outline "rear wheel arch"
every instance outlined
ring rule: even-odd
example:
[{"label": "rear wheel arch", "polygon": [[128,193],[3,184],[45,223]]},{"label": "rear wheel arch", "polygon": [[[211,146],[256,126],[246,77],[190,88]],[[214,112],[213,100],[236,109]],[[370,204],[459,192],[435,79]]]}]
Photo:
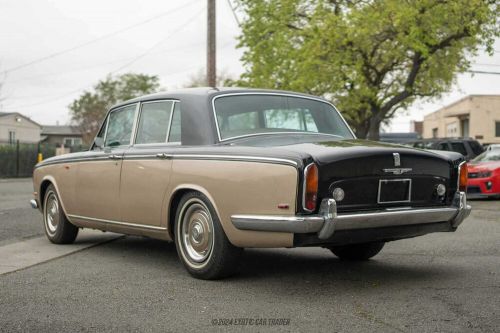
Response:
[{"label": "rear wheel arch", "polygon": [[[181,200],[184,195],[190,192],[197,192],[202,194],[209,200],[219,219],[221,218],[220,214],[214,199],[205,188],[196,185],[190,184],[184,184],[176,187],[172,193],[168,207],[168,222],[167,220],[168,233],[172,240],[176,239],[175,238],[174,233],[175,219],[178,206]],[[221,223],[223,228],[224,229],[223,223]]]}]

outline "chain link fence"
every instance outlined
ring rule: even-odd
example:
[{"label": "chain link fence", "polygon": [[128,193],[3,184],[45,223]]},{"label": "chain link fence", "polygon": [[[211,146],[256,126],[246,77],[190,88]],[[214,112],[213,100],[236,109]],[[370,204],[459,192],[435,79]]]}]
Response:
[{"label": "chain link fence", "polygon": [[[14,143],[2,142],[0,140],[0,178],[32,177],[34,167],[38,161],[38,154],[41,153],[44,160],[45,159],[56,155],[56,150],[57,146],[52,144],[36,143],[25,143],[18,141]],[[74,152],[86,150],[84,146],[74,146],[69,147],[71,152]]]}]

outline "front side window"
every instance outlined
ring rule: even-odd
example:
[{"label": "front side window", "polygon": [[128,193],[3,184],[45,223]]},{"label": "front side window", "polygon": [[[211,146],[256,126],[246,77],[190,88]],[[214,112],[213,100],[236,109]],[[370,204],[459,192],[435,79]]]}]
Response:
[{"label": "front side window", "polygon": [[348,127],[334,108],[327,103],[306,98],[277,95],[249,94],[222,96],[214,100],[216,118],[221,140],[225,140],[236,137],[263,134],[286,133],[317,133],[334,135],[340,138],[354,138]]},{"label": "front side window", "polygon": [[119,109],[113,110],[109,115],[106,133],[105,142],[104,146],[111,147],[126,145],[130,145],[131,138],[133,129],[133,125],[135,116],[136,105],[131,105]]},{"label": "front side window", "polygon": [[142,107],[138,126],[136,140],[136,144],[163,143],[167,142],[168,129],[170,121],[173,103],[172,101],[164,101],[162,102],[152,102],[143,104]]}]

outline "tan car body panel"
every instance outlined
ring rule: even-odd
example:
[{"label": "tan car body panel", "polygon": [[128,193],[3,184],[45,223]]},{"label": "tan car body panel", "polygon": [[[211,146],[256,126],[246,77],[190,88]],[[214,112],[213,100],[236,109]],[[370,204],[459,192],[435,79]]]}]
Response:
[{"label": "tan car body panel", "polygon": [[[108,181],[92,179],[94,175],[110,166],[113,161],[102,161],[68,162],[38,167],[34,173],[34,191],[40,193],[41,185],[44,180],[50,181],[56,187],[64,210],[72,223],[80,227],[91,228],[127,234],[142,235],[165,240],[171,240],[168,220],[170,204],[174,194],[181,190],[196,190],[206,195],[214,207],[229,241],[234,245],[240,247],[293,247],[293,234],[289,233],[250,231],[236,229],[229,220],[232,214],[294,215],[296,210],[296,199],[298,187],[298,176],[296,167],[288,165],[246,161],[179,159],[172,160],[123,160],[126,170],[122,178],[131,193],[124,194],[121,209],[120,218],[109,218],[116,216],[106,208],[110,191],[103,190],[104,184],[111,186]],[[77,191],[82,191],[85,195],[84,205],[78,197]],[[161,197],[161,212],[151,211],[159,202]],[[289,209],[284,210],[277,207],[281,203],[289,204]],[[135,224],[132,226],[122,225],[123,222]],[[39,203],[43,199],[36,195]],[[82,217],[94,218],[91,221]],[[107,222],[94,219],[111,220]],[[77,188],[78,183],[83,188]]]}]

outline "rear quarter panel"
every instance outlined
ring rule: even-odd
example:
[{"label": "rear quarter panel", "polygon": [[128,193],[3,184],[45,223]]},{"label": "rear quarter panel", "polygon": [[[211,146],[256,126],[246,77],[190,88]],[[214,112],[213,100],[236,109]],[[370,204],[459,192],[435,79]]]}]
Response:
[{"label": "rear quarter panel", "polygon": [[[201,192],[209,198],[219,217],[223,228],[229,240],[233,245],[241,247],[293,247],[293,234],[288,233],[245,231],[236,229],[231,222],[231,215],[238,214],[295,215],[296,209],[295,205],[296,200],[298,179],[298,173],[295,167],[284,165],[242,161],[190,160],[178,160],[174,159],[170,186],[172,195],[179,190],[192,189]],[[290,208],[285,210],[277,208],[279,203],[287,203]]]}]

